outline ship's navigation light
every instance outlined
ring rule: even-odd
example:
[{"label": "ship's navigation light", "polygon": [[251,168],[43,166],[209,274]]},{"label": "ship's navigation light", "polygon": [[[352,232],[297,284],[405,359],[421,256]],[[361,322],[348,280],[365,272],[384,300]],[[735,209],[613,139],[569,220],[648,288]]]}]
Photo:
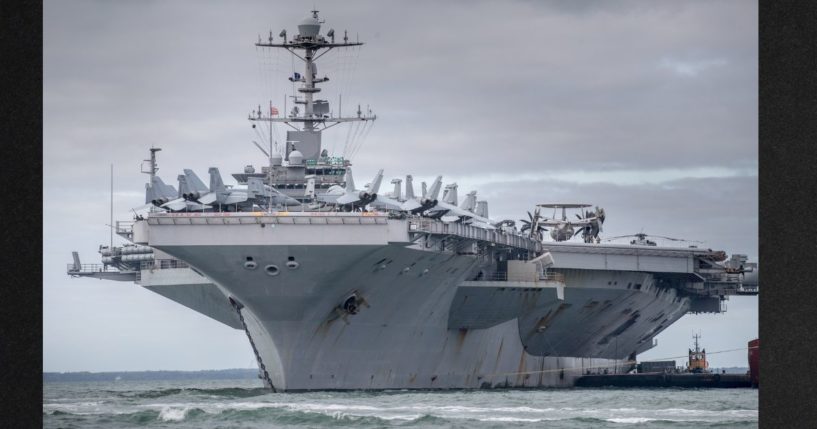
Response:
[{"label": "ship's navigation light", "polygon": [[271,29],[269,32],[269,37],[268,39],[269,43],[272,43],[273,39],[273,35]]}]

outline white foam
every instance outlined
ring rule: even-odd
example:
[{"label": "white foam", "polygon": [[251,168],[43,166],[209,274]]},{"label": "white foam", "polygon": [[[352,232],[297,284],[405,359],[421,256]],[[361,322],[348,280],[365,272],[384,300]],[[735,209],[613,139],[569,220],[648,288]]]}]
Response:
[{"label": "white foam", "polygon": [[189,407],[178,408],[169,406],[163,408],[159,414],[158,418],[163,421],[183,421],[190,409]]},{"label": "white foam", "polygon": [[342,420],[346,419],[353,420],[357,420],[361,419],[365,417],[373,417],[384,420],[400,420],[409,421],[418,419],[423,416],[419,414],[401,415],[390,415],[364,414],[352,414],[336,411],[331,413],[327,413],[318,411],[310,411],[330,416],[338,420]]},{"label": "white foam", "polygon": [[629,417],[625,418],[611,418],[605,419],[610,422],[626,424],[632,424],[643,423],[656,420],[652,418],[638,417]]},{"label": "white foam", "polygon": [[486,418],[481,418],[477,420],[481,421],[502,422],[538,422],[548,420],[555,420],[557,419],[534,418],[529,418],[507,417],[490,417]]}]

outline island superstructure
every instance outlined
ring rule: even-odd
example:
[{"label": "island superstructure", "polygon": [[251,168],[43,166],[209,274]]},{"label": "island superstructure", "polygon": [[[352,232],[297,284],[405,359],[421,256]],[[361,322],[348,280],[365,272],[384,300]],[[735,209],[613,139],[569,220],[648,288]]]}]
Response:
[{"label": "island superstructure", "polygon": [[[590,367],[624,371],[634,357],[656,345],[653,338],[688,312],[723,312],[723,301],[733,294],[757,294],[757,266],[742,256],[702,248],[603,243],[599,236],[607,214],[584,204],[539,204],[519,230],[513,220],[490,218],[487,204],[472,190],[460,202],[456,182],[444,186],[441,175],[416,195],[412,176],[392,180],[394,192],[381,194],[382,170],[363,188],[355,187],[350,160],[330,154],[321,143],[322,131],[339,123],[376,121],[370,110],[358,107],[352,117],[334,116],[318,85],[329,83],[329,76],[319,74],[316,63],[327,51],[362,45],[336,36],[333,28],[321,35],[323,22],[313,10],[290,39],[285,31],[256,44],[259,48],[286,50],[305,66],[288,79],[299,86],[292,110],[279,117],[274,106],[254,108],[248,119],[256,124],[282,123],[289,127],[285,144],[262,148],[270,161],[258,173],[252,165],[233,175],[237,185],[225,185],[217,167],[209,168],[209,187],[190,169],[178,176],[178,190],[158,178],[157,148],[150,148],[144,212],[131,221],[116,222],[116,233],[129,242],[121,246],[101,245],[102,265],[82,265],[76,251],[68,275],[133,282],[247,334],[265,385],[277,391],[340,389],[448,389],[510,387],[569,386]],[[577,220],[569,220],[566,210],[581,210]],[[562,212],[549,218],[542,215],[541,208]]]}]

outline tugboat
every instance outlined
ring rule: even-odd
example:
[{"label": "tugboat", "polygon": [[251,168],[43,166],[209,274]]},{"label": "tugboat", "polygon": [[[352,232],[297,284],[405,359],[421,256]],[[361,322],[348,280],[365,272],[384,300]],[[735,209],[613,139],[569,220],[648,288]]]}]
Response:
[{"label": "tugboat", "polygon": [[709,365],[706,359],[706,353],[705,349],[700,349],[698,341],[701,335],[695,334],[693,337],[695,342],[694,345],[694,350],[689,348],[688,356],[687,372],[694,373],[705,373],[710,372],[708,368]]},{"label": "tugboat", "polygon": [[[635,366],[638,372],[625,374],[608,374],[584,375],[576,380],[575,385],[579,387],[631,387],[646,388],[653,387],[716,388],[744,388],[756,386],[752,379],[750,374],[738,374],[714,373],[709,369],[709,365],[706,359],[706,350],[700,348],[699,342],[700,334],[695,334],[694,339],[694,349],[688,349],[688,362],[685,370],[674,370],[675,360],[642,362]],[[750,353],[754,350],[751,341],[749,347]],[[750,356],[750,367],[752,365]]]}]

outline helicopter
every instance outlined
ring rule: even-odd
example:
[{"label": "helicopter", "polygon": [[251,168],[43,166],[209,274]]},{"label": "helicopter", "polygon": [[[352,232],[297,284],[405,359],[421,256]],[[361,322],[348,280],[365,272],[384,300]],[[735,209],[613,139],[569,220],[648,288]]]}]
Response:
[{"label": "helicopter", "polygon": [[672,241],[694,243],[698,244],[702,244],[702,241],[690,240],[663,236],[647,234],[643,232],[638,232],[640,233],[634,234],[624,235],[606,238],[606,239],[602,241],[610,241],[623,238],[627,238],[632,237],[636,239],[630,241],[630,245],[651,246],[657,246],[656,242],[647,238],[647,237],[658,238],[667,240]]}]

